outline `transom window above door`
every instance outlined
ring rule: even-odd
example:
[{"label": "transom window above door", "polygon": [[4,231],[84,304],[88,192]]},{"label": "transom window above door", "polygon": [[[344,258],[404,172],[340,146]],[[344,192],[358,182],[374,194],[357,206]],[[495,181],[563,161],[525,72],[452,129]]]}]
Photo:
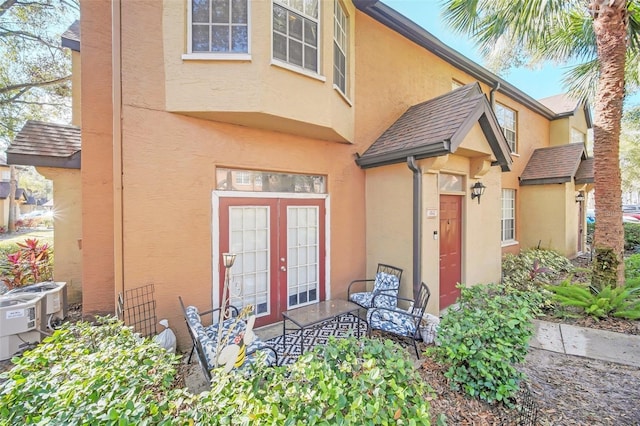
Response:
[{"label": "transom window above door", "polygon": [[282,173],[267,171],[247,170],[223,168],[216,168],[216,189],[226,191],[267,192],[308,193],[322,194],[326,192],[326,176]]},{"label": "transom window above door", "polygon": [[249,0],[189,0],[189,37],[188,44],[190,53],[235,54],[249,54]]},{"label": "transom window above door", "polygon": [[318,44],[319,14],[319,0],[273,0],[273,59],[313,72],[318,74],[319,54]]}]

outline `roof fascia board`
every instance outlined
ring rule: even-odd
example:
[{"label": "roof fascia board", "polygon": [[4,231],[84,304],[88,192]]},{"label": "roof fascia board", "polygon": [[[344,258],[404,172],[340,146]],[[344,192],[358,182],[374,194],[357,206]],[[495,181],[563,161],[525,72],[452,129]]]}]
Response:
[{"label": "roof fascia board", "polygon": [[64,37],[61,38],[61,43],[62,47],[68,48],[74,51],[79,52],[80,52],[80,42],[76,40],[74,40]]},{"label": "roof fascia board", "polygon": [[565,176],[561,177],[546,178],[534,179],[520,180],[520,186],[535,185],[556,184],[560,184],[564,183],[571,182],[572,178],[571,176]]},{"label": "roof fascia board", "polygon": [[81,152],[79,151],[68,157],[58,157],[37,155],[21,154],[7,152],[7,164],[22,165],[29,165],[39,167],[66,168],[67,169],[81,169]]},{"label": "roof fascia board", "polygon": [[497,90],[548,119],[552,120],[556,118],[556,114],[548,108],[514,86],[464,56],[446,45],[430,33],[403,15],[386,5],[378,1],[368,0],[353,0],[356,7],[374,19],[431,52],[442,59],[470,75],[479,81],[494,88],[499,81],[501,87]]},{"label": "roof fascia board", "polygon": [[407,157],[413,156],[417,160],[444,155],[451,153],[449,141],[442,141],[442,142],[431,144],[425,147],[420,147],[407,150],[398,151],[372,156],[356,158],[356,164],[363,169],[376,167],[393,164],[401,163],[405,162]]},{"label": "roof fascia board", "polygon": [[576,184],[583,184],[594,183],[594,178],[576,178],[575,181]]}]

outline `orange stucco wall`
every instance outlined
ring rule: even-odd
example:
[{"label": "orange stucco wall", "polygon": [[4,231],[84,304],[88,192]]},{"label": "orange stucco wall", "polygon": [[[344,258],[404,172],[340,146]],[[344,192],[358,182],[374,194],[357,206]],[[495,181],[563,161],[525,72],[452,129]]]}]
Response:
[{"label": "orange stucco wall", "polygon": [[[204,309],[210,307],[219,281],[212,273],[212,256],[213,234],[218,218],[212,216],[212,191],[216,188],[215,171],[217,166],[326,175],[329,198],[327,251],[330,260],[328,280],[331,297],[345,297],[348,283],[364,274],[365,257],[364,172],[355,165],[354,156],[363,146],[338,143],[207,120],[165,111],[165,75],[162,32],[163,8],[161,2],[122,2],[122,119],[121,123],[122,175],[121,219],[114,220],[111,200],[119,185],[112,177],[112,138],[109,49],[104,43],[111,38],[107,23],[93,21],[107,13],[108,2],[101,3],[83,2],[83,25],[94,25],[91,30],[83,31],[83,123],[84,271],[86,309],[113,309],[113,293],[153,283],[155,287],[156,311],[159,318],[168,318],[182,343],[187,341],[177,296]],[[114,226],[122,222],[122,272],[124,287],[114,285],[119,266],[113,256]],[[216,62],[199,63],[215,75]],[[291,78],[309,79],[291,72]],[[91,48],[103,50],[99,56]]]},{"label": "orange stucco wall", "polygon": [[[162,55],[156,58],[165,60],[157,66],[164,67],[166,78],[162,82],[165,88],[166,110],[210,119],[315,138],[344,142],[354,142],[354,112],[348,101],[352,91],[349,87],[346,100],[333,87],[333,1],[319,1],[320,24],[318,30],[321,60],[318,74],[305,73],[283,67],[280,62],[271,59],[272,4],[268,1],[249,1],[249,11],[251,31],[249,60],[213,60],[194,59],[195,55],[187,56],[187,9],[183,1],[165,0],[162,20],[150,19],[146,22],[162,26],[158,36],[164,41]],[[343,3],[347,14],[352,15],[356,12],[353,4],[347,1]],[[347,68],[353,83],[353,54]],[[353,50],[355,38],[349,37],[351,44],[348,49]],[[216,69],[215,73],[210,72],[213,65]]]},{"label": "orange stucco wall", "polygon": [[[212,206],[216,167],[326,175],[328,192],[327,235],[327,290],[331,297],[344,297],[349,280],[371,275],[379,261],[398,265],[407,271],[406,279],[411,283],[411,230],[411,174],[405,164],[365,172],[355,165],[354,154],[361,153],[410,106],[450,91],[453,79],[469,84],[474,79],[355,9],[347,1],[351,19],[351,87],[348,101],[336,92],[331,83],[331,2],[323,2],[321,78],[315,78],[271,64],[268,2],[252,1],[252,44],[250,61],[193,60],[182,56],[186,51],[186,2],[122,2],[115,34],[111,34],[111,2],[106,0],[82,0],[82,12],[83,244],[84,309],[89,312],[112,311],[116,292],[154,283],[157,317],[169,319],[181,342],[186,343],[177,296],[205,308],[211,306],[218,284],[212,255],[218,219]],[[468,183],[460,194],[465,200],[463,279],[471,284],[500,279],[500,188],[518,188],[518,178],[535,147],[549,146],[549,121],[498,92],[496,100],[518,111],[518,148],[511,173],[503,173],[495,166],[475,177],[477,161],[487,156],[488,146],[477,126],[472,130],[458,153],[431,170],[431,161],[422,161],[425,206],[438,208],[438,173],[455,173],[465,177]],[[430,227],[422,234],[424,280],[437,284],[437,258],[430,249],[437,246]],[[468,186],[479,177],[488,187],[481,205],[469,202]],[[517,218],[517,235],[525,232],[526,221]],[[113,35],[122,50],[111,51]],[[112,84],[112,65],[116,71],[116,84]],[[492,88],[481,86],[486,94]]]},{"label": "orange stucco wall", "polygon": [[89,314],[104,313],[113,313],[115,304],[114,281],[113,203],[112,152],[112,105],[111,22],[111,0],[88,0],[81,2],[81,11],[82,53],[83,57],[81,102],[82,106],[82,190],[83,210],[82,214],[83,304],[83,311]]}]

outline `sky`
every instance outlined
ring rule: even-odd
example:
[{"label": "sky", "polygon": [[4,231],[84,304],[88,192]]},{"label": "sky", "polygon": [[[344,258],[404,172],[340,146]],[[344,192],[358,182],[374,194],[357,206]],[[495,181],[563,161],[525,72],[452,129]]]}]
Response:
[{"label": "sky", "polygon": [[[480,55],[475,48],[474,43],[465,36],[455,33],[445,26],[440,16],[441,7],[439,0],[381,0],[386,4],[410,19],[428,31],[450,47],[477,63],[483,65]],[[561,80],[567,67],[549,64],[536,69],[522,68],[511,70],[508,74],[501,77],[535,99],[539,99],[565,92]],[[640,105],[640,94],[636,94],[627,100],[626,105]]]}]

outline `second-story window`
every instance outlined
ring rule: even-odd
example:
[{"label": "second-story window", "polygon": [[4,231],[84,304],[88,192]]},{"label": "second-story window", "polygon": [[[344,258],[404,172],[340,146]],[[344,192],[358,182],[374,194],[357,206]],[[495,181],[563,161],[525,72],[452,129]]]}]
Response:
[{"label": "second-story window", "polygon": [[334,85],[347,97],[347,84],[348,80],[347,73],[347,59],[348,37],[349,28],[348,27],[348,18],[339,0],[334,0]]},{"label": "second-story window", "polygon": [[191,8],[190,7],[191,26],[190,53],[249,53],[248,8],[248,0],[190,0]]},{"label": "second-story window", "polygon": [[495,113],[499,123],[503,130],[503,132],[508,143],[512,153],[517,153],[517,131],[516,112],[513,110],[501,104],[496,103],[495,108]]},{"label": "second-story window", "polygon": [[273,0],[273,58],[316,73],[318,72],[318,51],[319,4],[318,0]]},{"label": "second-story window", "polygon": [[586,135],[582,132],[572,127],[571,130],[571,136],[570,134],[571,139],[571,143],[580,143],[584,144],[586,140]]}]

